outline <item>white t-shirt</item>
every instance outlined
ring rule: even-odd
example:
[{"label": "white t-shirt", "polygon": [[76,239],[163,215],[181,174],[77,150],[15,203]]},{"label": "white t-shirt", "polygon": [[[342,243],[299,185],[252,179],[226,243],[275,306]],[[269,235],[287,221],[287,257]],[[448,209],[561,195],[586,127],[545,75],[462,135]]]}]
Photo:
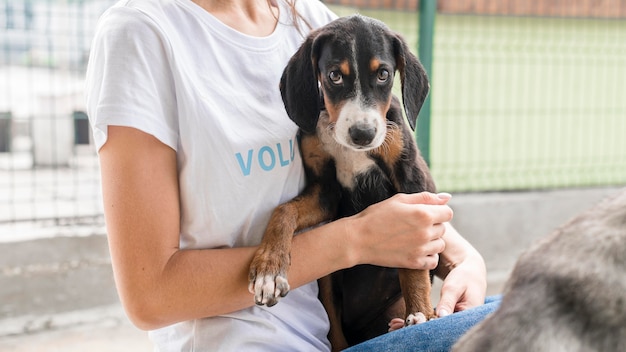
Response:
[{"label": "white t-shirt", "polygon": [[[235,31],[189,0],[124,0],[108,10],[100,19],[92,47],[86,82],[88,114],[93,128],[94,140],[98,149],[106,142],[108,125],[135,127],[154,136],[177,152],[181,205],[180,248],[224,248],[259,244],[273,207],[297,195],[304,185],[304,176],[296,138],[297,128],[286,115],[278,87],[283,68],[305,38],[292,24],[290,9],[280,1],[279,23],[273,33],[266,37],[252,37]],[[317,284],[313,282],[291,292],[274,307],[254,307],[223,316],[179,323],[149,332],[159,351],[249,351],[260,350],[283,351],[313,351],[329,349],[327,316],[317,297]],[[319,0],[297,0],[297,9],[314,29],[336,17]],[[299,25],[303,32],[308,32],[307,24]]]}]

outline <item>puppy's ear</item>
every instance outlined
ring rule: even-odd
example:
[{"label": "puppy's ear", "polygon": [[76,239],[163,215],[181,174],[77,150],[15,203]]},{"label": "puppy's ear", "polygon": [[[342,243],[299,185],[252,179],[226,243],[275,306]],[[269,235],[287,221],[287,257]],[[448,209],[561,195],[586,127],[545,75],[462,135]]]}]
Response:
[{"label": "puppy's ear", "polygon": [[428,81],[428,77],[426,72],[422,65],[416,56],[412,54],[403,38],[396,34],[393,38],[395,56],[397,64],[397,68],[400,74],[402,89],[402,97],[406,115],[412,129],[415,129],[417,118],[420,110],[428,94],[430,86]]},{"label": "puppy's ear", "polygon": [[320,94],[318,84],[318,73],[316,48],[319,48],[318,41],[319,31],[314,31],[307,38],[298,50],[291,58],[283,72],[280,83],[280,89],[282,97],[288,116],[306,133],[314,133],[316,128],[320,112]]}]

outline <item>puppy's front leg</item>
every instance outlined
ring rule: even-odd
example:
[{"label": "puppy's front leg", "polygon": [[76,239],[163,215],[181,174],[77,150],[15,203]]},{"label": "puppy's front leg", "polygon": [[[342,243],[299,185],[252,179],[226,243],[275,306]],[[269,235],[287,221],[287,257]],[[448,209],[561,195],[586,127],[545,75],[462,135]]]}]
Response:
[{"label": "puppy's front leg", "polygon": [[292,237],[297,227],[297,222],[298,218],[296,200],[281,205],[274,210],[262,241],[250,265],[249,280],[249,291],[254,294],[255,304],[260,305],[274,306],[278,301],[279,297],[283,297],[289,292],[289,285],[287,279],[287,271],[290,264],[290,254]]},{"label": "puppy's front leg", "polygon": [[333,291],[332,277],[333,273],[318,280],[319,292],[319,297],[329,317],[330,329],[328,334],[328,338],[331,344],[331,351],[336,352],[346,349],[349,345],[344,335],[341,318],[341,306],[338,301],[337,303]]},{"label": "puppy's front leg", "polygon": [[273,306],[290,291],[289,284],[287,280],[287,272],[289,268],[292,239],[295,232],[331,219],[332,214],[320,206],[320,185],[313,185],[306,188],[302,194],[292,200],[277,207],[272,214],[268,225],[261,243],[250,265],[249,280],[249,291],[254,294],[255,304]]},{"label": "puppy's front leg", "polygon": [[430,299],[431,283],[430,274],[428,270],[399,269],[399,277],[406,308],[405,315],[405,325],[413,325],[427,321],[435,317],[434,310]]}]

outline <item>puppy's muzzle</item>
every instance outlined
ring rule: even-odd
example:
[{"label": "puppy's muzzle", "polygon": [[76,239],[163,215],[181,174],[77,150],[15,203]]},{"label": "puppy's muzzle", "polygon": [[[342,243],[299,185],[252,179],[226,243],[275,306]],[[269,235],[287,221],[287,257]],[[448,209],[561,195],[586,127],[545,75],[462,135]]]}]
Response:
[{"label": "puppy's muzzle", "polygon": [[357,146],[361,146],[364,147],[370,145],[374,139],[377,131],[376,127],[363,123],[357,123],[349,128],[348,133],[350,137],[353,144]]}]

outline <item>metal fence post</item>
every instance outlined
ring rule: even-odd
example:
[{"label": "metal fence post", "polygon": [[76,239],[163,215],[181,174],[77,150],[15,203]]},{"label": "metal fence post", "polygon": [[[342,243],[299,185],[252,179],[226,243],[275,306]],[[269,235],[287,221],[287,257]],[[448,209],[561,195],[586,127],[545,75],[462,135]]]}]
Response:
[{"label": "metal fence post", "polygon": [[[432,86],[432,66],[433,48],[434,28],[436,12],[436,0],[420,0],[419,9],[419,42],[418,49],[419,57],[428,75]],[[431,120],[431,94],[429,94],[426,99],[420,111],[417,122],[416,133],[417,142],[424,159],[430,166],[430,142]]]},{"label": "metal fence post", "polygon": [[11,111],[3,112],[5,111],[0,111],[0,152],[11,152],[12,138],[12,115]]}]

